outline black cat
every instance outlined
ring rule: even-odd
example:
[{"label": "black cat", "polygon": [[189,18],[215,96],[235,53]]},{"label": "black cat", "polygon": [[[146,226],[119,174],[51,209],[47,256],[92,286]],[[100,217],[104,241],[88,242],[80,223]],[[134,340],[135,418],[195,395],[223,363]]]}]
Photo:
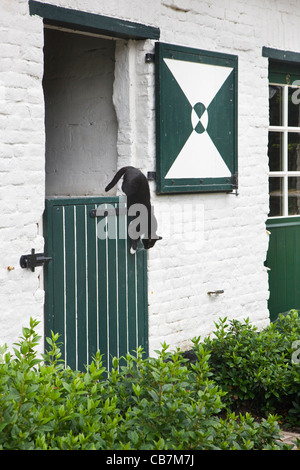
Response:
[{"label": "black cat", "polygon": [[122,191],[127,195],[127,206],[128,214],[131,219],[128,229],[129,237],[131,241],[131,247],[130,251],[133,255],[137,249],[139,237],[141,240],[145,249],[149,249],[153,247],[157,240],[161,240],[163,238],[156,234],[157,226],[157,222],[153,212],[153,208],[150,201],[150,193],[148,181],[144,174],[136,168],[131,166],[127,166],[120,169],[116,174],[110,183],[106,186],[105,191],[109,191],[115,185],[123,175]]}]

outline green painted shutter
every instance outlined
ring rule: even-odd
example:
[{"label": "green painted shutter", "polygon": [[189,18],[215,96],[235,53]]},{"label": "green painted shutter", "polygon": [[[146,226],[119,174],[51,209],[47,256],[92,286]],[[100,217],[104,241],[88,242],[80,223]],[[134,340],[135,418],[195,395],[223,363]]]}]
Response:
[{"label": "green painted shutter", "polygon": [[[51,199],[46,201],[45,228],[46,253],[53,258],[45,269],[45,279],[46,299],[45,332],[46,336],[51,336],[51,330],[61,335],[63,359],[71,368],[83,370],[85,365],[89,363],[98,349],[104,356],[104,363],[110,369],[112,356],[121,357],[129,351],[133,352],[138,346],[142,346],[147,354],[148,350],[147,307],[147,260],[145,250],[140,250],[134,255],[130,254],[127,239],[120,237],[100,239],[97,235],[97,227],[103,217],[90,216],[100,204],[109,204],[118,209],[120,205],[119,197],[105,198]],[[118,215],[116,210],[116,214],[108,216],[116,234],[127,225],[126,215]]]},{"label": "green painted shutter", "polygon": [[156,168],[158,193],[213,191],[232,191],[237,186],[237,56],[227,55],[156,42],[156,123],[157,145],[157,163]]}]

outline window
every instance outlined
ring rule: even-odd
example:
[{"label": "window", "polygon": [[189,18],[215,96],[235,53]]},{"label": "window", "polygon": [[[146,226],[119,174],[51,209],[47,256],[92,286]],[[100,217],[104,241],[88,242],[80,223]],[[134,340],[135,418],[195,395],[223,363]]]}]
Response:
[{"label": "window", "polygon": [[269,186],[270,208],[269,217],[283,217],[300,215],[300,82],[295,73],[295,66],[292,67],[291,73],[286,73],[287,69],[287,64],[284,69],[279,64],[270,69],[269,100],[269,109],[270,113],[269,124],[269,143],[268,147],[269,167]]}]

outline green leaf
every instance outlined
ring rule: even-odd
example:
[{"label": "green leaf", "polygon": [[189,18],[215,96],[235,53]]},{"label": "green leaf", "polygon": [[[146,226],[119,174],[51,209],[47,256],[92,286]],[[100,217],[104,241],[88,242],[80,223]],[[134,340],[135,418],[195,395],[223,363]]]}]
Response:
[{"label": "green leaf", "polygon": [[71,393],[72,391],[71,385],[69,383],[63,382],[62,384],[66,391],[67,389],[68,393]]},{"label": "green leaf", "polygon": [[156,392],[152,390],[149,390],[148,392],[152,398],[155,402],[158,402],[159,398]]},{"label": "green leaf", "polygon": [[133,390],[135,394],[139,399],[139,397],[141,393],[141,389],[139,385],[132,384],[132,385]]},{"label": "green leaf", "polygon": [[3,421],[1,422],[0,423],[0,432],[2,432],[2,431],[9,423],[7,421]]},{"label": "green leaf", "polygon": [[128,434],[129,439],[133,442],[134,445],[137,445],[139,441],[139,437],[138,433],[134,430],[133,431],[129,431]]}]

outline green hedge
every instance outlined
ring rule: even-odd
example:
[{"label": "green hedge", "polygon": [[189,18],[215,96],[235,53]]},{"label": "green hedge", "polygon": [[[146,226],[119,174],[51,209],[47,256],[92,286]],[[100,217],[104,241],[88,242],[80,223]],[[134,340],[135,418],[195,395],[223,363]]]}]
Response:
[{"label": "green hedge", "polygon": [[[108,375],[102,364],[101,355],[97,353],[94,360],[84,373],[65,368],[61,365],[58,335],[52,332],[52,338],[48,338],[49,352],[41,358],[37,358],[36,347],[40,340],[35,331],[38,322],[31,319],[29,327],[23,329],[23,334],[12,355],[4,346],[0,351],[0,449],[134,449],[155,449],[159,450],[178,449],[190,450],[201,449],[283,449],[290,448],[278,441],[279,435],[278,417],[271,415],[258,424],[249,413],[241,415],[225,411],[226,395],[220,385],[223,366],[209,370],[220,352],[230,360],[229,348],[235,351],[232,355],[233,367],[229,366],[233,370],[242,366],[233,346],[228,347],[226,356],[225,323],[216,330],[223,348],[217,349],[217,340],[208,341],[206,346],[198,339],[193,340],[196,360],[191,362],[178,350],[170,353],[165,343],[155,358],[144,359],[140,348],[135,355],[127,355],[122,365],[117,358],[113,358],[113,368]],[[238,388],[243,390],[243,383],[231,372],[226,374],[226,388],[231,391],[229,381],[232,376],[234,391],[238,395]],[[240,327],[248,333],[240,334],[245,342],[249,331],[252,336],[252,329],[247,322],[247,327]],[[269,358],[273,361],[272,347],[270,343]],[[236,331],[231,334],[238,334],[238,324],[234,323]],[[263,353],[266,359],[267,353],[264,348]],[[264,376],[264,384],[269,380]],[[250,349],[247,357],[251,357]]]},{"label": "green hedge", "polygon": [[247,405],[261,413],[275,412],[284,414],[283,418],[287,419],[292,424],[300,427],[300,319],[297,311],[292,311],[285,315],[279,315],[277,321],[259,332],[247,319],[242,323],[235,320],[228,322],[226,318],[219,321],[213,338],[205,338],[204,343],[210,354],[209,364],[215,382],[221,386],[223,391],[227,392],[224,400],[232,409]]}]

